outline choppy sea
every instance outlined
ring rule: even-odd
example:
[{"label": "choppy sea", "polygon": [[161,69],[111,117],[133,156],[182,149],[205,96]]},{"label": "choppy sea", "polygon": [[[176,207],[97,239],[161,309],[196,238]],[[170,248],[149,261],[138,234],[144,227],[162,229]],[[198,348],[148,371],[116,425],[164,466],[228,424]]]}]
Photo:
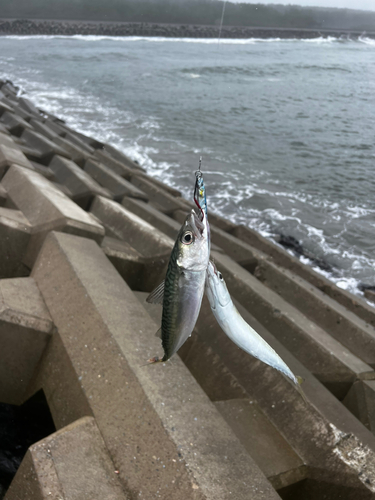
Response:
[{"label": "choppy sea", "polygon": [[330,271],[315,267],[340,287],[361,295],[358,283],[375,284],[375,41],[364,37],[354,41],[333,38],[308,40],[241,40],[179,39],[89,36],[0,36],[0,78],[8,78],[21,87],[30,99],[40,107],[65,119],[69,126],[115,146],[144,166],[149,174],[180,188],[186,197],[191,197],[195,170],[202,155],[209,207],[236,223],[246,224],[270,238],[280,234],[295,237],[309,253],[327,263]]}]

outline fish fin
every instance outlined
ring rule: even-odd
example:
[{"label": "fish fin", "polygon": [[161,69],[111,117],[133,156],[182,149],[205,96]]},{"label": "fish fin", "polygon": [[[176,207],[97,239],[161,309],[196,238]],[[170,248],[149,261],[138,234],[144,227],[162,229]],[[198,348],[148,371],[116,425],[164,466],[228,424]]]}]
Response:
[{"label": "fish fin", "polygon": [[146,299],[146,302],[154,304],[161,304],[163,303],[164,293],[164,287],[165,283],[164,281],[158,285],[148,296]]},{"label": "fish fin", "polygon": [[162,331],[161,333],[162,328],[160,327],[155,334],[155,338],[156,337],[161,339],[162,337]]},{"label": "fish fin", "polygon": [[298,383],[297,387],[296,385],[298,391],[300,395],[306,404],[308,402],[305,394],[301,386],[305,380],[300,376],[297,376],[296,378]]},{"label": "fish fin", "polygon": [[141,365],[143,366],[164,362],[163,358],[161,358],[157,356],[154,357],[149,359],[145,365]]}]

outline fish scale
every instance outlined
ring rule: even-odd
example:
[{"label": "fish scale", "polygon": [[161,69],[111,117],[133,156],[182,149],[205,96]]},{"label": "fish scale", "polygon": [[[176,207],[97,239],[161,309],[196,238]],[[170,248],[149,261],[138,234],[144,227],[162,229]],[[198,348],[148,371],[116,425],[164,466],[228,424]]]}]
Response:
[{"label": "fish scale", "polygon": [[165,353],[163,359],[164,362],[171,356],[170,352],[173,342],[172,342],[175,338],[175,332],[178,316],[178,305],[174,299],[174,296],[178,295],[178,275],[176,271],[177,269],[177,241],[172,251],[172,252],[168,267],[165,281],[162,318],[162,345]]},{"label": "fish scale", "polygon": [[178,350],[192,333],[199,313],[204,292],[205,278],[209,255],[208,226],[206,218],[202,212],[203,218],[202,222],[193,210],[187,217],[179,232],[171,254],[165,280],[146,300],[152,303],[161,303],[162,297],[163,309],[161,327],[161,335],[164,352],[163,358],[156,357],[149,359],[150,363],[166,361]]}]

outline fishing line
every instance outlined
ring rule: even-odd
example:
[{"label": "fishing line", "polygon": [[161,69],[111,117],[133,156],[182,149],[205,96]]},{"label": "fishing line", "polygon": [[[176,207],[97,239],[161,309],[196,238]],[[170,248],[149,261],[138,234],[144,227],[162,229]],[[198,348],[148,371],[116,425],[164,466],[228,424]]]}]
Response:
[{"label": "fishing line", "polygon": [[224,16],[227,0],[224,0],[222,11],[220,26],[218,40],[218,45],[220,42],[222,29]]}]

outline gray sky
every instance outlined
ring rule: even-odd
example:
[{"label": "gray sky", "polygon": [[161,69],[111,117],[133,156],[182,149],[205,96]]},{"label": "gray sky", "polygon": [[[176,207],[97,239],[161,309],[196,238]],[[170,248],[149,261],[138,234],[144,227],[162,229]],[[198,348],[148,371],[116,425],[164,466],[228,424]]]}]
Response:
[{"label": "gray sky", "polygon": [[375,11],[375,0],[293,0],[229,0],[229,1],[238,3],[243,2],[251,3],[274,4],[283,4],[285,5],[292,4],[304,6],[312,6],[329,7],[346,8],[366,10],[370,10]]}]

